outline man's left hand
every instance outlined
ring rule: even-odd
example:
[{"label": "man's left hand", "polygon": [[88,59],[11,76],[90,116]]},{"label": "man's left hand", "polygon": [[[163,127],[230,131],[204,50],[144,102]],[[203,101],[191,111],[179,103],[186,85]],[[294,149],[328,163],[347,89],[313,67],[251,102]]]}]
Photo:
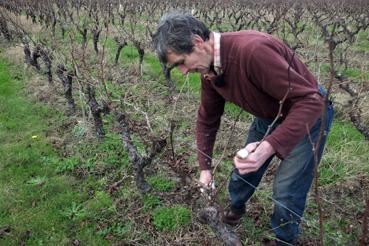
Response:
[{"label": "man's left hand", "polygon": [[267,159],[275,153],[274,149],[273,148],[268,141],[264,141],[259,144],[257,143],[259,142],[249,144],[245,147],[247,151],[248,149],[249,154],[246,159],[242,159],[236,156],[234,158],[234,162],[235,166],[239,171],[241,175],[256,171],[264,164]]}]

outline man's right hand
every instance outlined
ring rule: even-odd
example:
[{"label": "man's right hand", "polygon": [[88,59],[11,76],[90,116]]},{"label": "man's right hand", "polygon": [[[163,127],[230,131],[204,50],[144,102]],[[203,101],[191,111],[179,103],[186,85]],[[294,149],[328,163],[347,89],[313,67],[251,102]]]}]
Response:
[{"label": "man's right hand", "polygon": [[202,170],[200,173],[200,175],[199,182],[204,185],[206,186],[210,186],[212,181],[212,175],[211,170]]}]

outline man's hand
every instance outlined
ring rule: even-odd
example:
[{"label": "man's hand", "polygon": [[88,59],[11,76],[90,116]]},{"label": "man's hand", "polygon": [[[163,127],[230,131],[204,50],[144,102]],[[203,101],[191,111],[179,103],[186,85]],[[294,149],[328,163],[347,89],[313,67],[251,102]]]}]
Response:
[{"label": "man's hand", "polygon": [[200,173],[200,175],[199,182],[205,186],[210,186],[212,181],[212,175],[211,170],[202,170]]},{"label": "man's hand", "polygon": [[234,162],[235,166],[239,171],[240,175],[249,173],[257,171],[264,163],[267,159],[275,153],[274,149],[273,148],[267,141],[264,141],[259,144],[259,142],[250,143],[245,147],[249,154],[246,159],[242,159],[236,156],[234,158]]}]

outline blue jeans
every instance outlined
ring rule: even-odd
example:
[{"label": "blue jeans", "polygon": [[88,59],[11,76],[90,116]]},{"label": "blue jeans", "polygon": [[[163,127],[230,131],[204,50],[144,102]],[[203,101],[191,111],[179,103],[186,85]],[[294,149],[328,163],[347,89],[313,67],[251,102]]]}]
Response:
[{"label": "blue jeans", "polygon": [[[318,139],[321,123],[321,119],[319,119],[312,128],[310,132],[310,140],[308,134],[303,138],[293,150],[280,164],[275,174],[273,186],[273,193],[274,211],[271,217],[271,225],[279,241],[278,245],[286,245],[294,243],[296,241],[299,231],[299,224],[304,211],[307,195],[312,183],[314,175],[314,158],[311,141],[315,143]],[[228,189],[230,194],[232,211],[236,213],[245,213],[245,204],[256,190],[252,186],[257,187],[263,175],[267,169],[273,157],[272,155],[263,165],[258,171],[250,173],[244,175],[240,175],[237,169],[234,169],[231,175]],[[246,144],[261,140],[272,121],[268,119],[256,118],[250,127]],[[325,134],[320,145],[318,155],[319,161],[322,155],[327,135],[330,129],[333,118],[333,108],[330,103],[327,107],[327,115],[325,125]],[[284,244],[283,241],[289,243]]]}]

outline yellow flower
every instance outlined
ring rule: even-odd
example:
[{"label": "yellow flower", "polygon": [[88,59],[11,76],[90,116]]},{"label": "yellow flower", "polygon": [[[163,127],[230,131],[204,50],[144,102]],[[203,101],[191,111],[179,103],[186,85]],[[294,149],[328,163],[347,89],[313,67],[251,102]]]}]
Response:
[{"label": "yellow flower", "polygon": [[33,139],[37,139],[39,137],[37,135],[33,135],[32,138]]}]

